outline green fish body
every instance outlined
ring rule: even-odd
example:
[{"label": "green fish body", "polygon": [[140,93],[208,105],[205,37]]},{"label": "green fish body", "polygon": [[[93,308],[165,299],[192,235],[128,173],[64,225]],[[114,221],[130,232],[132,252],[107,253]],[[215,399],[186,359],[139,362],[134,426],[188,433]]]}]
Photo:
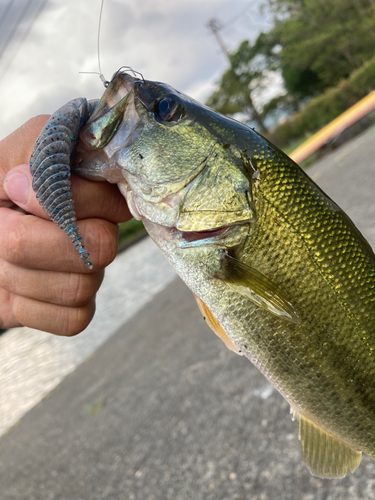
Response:
[{"label": "green fish body", "polygon": [[73,168],[76,173],[92,180],[106,180],[117,183],[135,217],[143,221],[148,232],[195,296],[199,306],[208,323],[232,350],[247,357],[266,376],[289,403],[294,417],[298,418],[303,457],[312,474],[324,477],[343,477],[358,466],[362,451],[375,458],[375,257],[369,245],[344,212],[287,156],[252,129],[212,111],[166,85],[117,73],[81,133]]}]

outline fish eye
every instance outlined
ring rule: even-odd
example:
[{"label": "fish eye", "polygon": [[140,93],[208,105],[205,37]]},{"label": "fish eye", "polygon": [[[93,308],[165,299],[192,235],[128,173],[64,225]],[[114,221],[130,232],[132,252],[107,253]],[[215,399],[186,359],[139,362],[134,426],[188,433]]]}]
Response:
[{"label": "fish eye", "polygon": [[168,121],[166,122],[176,121],[182,117],[184,109],[180,100],[176,96],[170,95],[162,98],[156,102],[153,110],[156,118],[161,121]]}]

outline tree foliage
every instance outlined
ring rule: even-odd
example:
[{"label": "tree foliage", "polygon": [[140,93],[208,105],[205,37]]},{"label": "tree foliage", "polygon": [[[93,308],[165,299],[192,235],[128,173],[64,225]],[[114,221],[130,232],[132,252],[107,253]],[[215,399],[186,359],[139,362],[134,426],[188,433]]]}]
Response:
[{"label": "tree foliage", "polygon": [[[267,33],[261,33],[255,42],[243,41],[235,52],[230,55],[230,66],[222,76],[217,89],[206,103],[224,114],[246,113],[248,119],[256,121],[262,131],[266,132],[264,118],[276,109],[296,110],[306,99],[319,95],[328,88],[336,86],[339,82],[361,67],[374,56],[375,38],[375,0],[265,0],[274,14],[274,27]],[[255,91],[264,87],[270,74],[276,70],[282,75],[285,93],[271,100],[260,108],[259,103],[254,102]]]},{"label": "tree foliage", "polygon": [[337,85],[327,90],[323,93],[309,101],[301,110],[285,121],[277,126],[272,132],[272,141],[281,148],[285,147],[300,138],[311,134],[318,130],[338,116],[374,89],[375,75],[375,55],[371,60],[367,61],[361,68],[352,72],[349,78],[341,80]]},{"label": "tree foliage", "polygon": [[307,96],[315,95],[322,92],[326,88],[336,85],[341,79],[346,78],[355,70],[359,68],[374,55],[375,37],[375,0],[268,0],[276,15],[276,22],[273,31],[274,38],[282,48],[280,54],[280,66],[287,91],[302,99]]},{"label": "tree foliage", "polygon": [[258,124],[262,132],[267,132],[267,128],[264,122],[264,118],[261,112],[254,103],[253,94],[254,90],[259,89],[262,85],[266,71],[269,71],[270,65],[265,64],[265,60],[260,49],[260,44],[251,45],[249,41],[245,40],[240,45],[236,52],[229,56],[230,62],[230,66],[222,76],[218,90],[211,95],[207,102],[207,104],[222,113],[232,115],[239,113],[244,113],[249,121],[253,120]]}]

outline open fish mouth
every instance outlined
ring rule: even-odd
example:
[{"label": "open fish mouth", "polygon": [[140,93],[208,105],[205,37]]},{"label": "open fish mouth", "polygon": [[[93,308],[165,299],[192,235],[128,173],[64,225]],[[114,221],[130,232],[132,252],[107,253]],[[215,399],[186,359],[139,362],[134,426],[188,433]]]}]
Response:
[{"label": "open fish mouth", "polygon": [[211,240],[216,240],[225,236],[228,232],[233,226],[224,226],[217,229],[211,229],[207,231],[180,231],[180,247],[183,248],[194,246],[203,242],[208,242]]},{"label": "open fish mouth", "polygon": [[249,221],[241,221],[243,222],[230,224],[213,229],[194,231],[181,231],[173,228],[172,233],[177,239],[180,249],[209,246],[215,246],[224,250],[228,247],[236,246],[244,242],[248,234],[249,228]]},{"label": "open fish mouth", "polygon": [[184,240],[188,243],[190,243],[207,239],[219,237],[224,236],[229,230],[231,226],[225,226],[220,228],[211,230],[201,231],[181,231],[181,235]]}]

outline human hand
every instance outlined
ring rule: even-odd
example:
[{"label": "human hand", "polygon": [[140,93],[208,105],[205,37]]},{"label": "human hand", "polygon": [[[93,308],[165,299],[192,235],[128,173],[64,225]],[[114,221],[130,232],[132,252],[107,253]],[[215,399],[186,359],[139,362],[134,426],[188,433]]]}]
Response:
[{"label": "human hand", "polygon": [[40,206],[31,187],[31,177],[28,164],[35,140],[47,120],[47,114],[33,118],[0,142],[0,329],[8,328],[22,325],[61,335],[72,336],[84,330],[90,322],[95,312],[95,295],[103,279],[104,269],[116,256],[118,231],[117,223],[130,219],[131,215],[124,199],[115,185],[104,182],[91,182],[71,175],[72,189],[79,229],[92,259],[93,267],[92,272],[84,265],[67,235],[51,221]]}]

